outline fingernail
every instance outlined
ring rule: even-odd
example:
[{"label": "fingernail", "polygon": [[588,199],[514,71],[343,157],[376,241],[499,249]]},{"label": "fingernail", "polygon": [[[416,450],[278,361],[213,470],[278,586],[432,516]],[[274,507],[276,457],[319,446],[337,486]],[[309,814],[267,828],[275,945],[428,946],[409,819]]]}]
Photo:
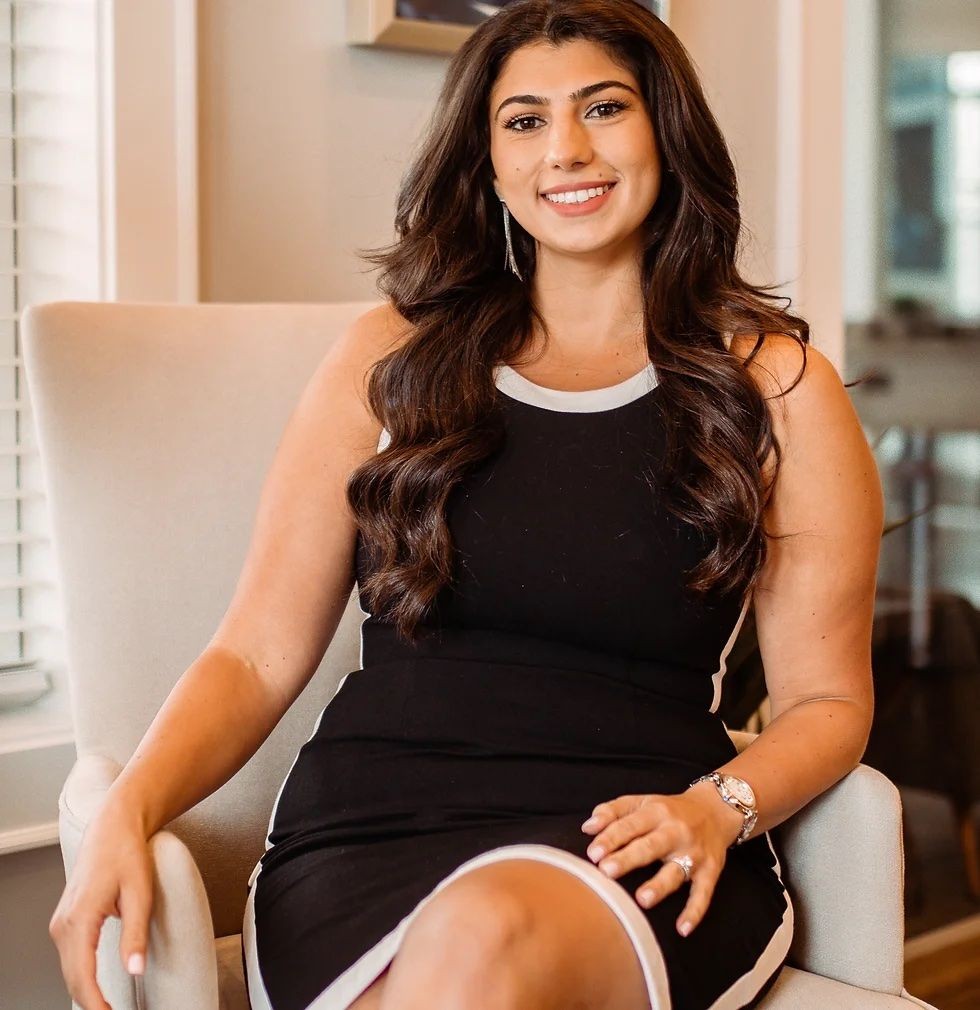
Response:
[{"label": "fingernail", "polygon": [[591,817],[582,824],[582,829],[587,830],[598,825],[599,821],[598,817]]},{"label": "fingernail", "polygon": [[678,928],[681,935],[686,936],[690,933],[692,927],[691,922],[685,921],[680,924]]},{"label": "fingernail", "polygon": [[127,970],[132,975],[140,975],[144,974],[145,966],[145,960],[143,954],[136,952],[130,955],[127,964]]},{"label": "fingernail", "polygon": [[600,845],[592,845],[587,851],[589,856],[594,860],[601,859],[606,850]]}]

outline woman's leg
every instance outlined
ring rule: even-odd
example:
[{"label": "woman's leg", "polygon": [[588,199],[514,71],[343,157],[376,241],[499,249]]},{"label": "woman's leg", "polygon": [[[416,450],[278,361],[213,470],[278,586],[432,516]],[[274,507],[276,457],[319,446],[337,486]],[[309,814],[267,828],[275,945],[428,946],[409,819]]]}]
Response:
[{"label": "woman's leg", "polygon": [[645,1010],[652,1010],[639,957],[622,923],[600,895],[571,872],[538,860],[513,857],[470,870],[438,892],[409,926],[381,992],[379,1010],[450,1010],[465,1006],[470,1010]]}]

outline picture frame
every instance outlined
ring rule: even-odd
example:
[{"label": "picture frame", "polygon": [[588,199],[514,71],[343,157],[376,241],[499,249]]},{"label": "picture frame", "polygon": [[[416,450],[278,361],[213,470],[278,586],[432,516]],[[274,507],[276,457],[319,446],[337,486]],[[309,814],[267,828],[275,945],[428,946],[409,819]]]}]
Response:
[{"label": "picture frame", "polygon": [[[478,25],[514,0],[347,0],[347,40],[349,45],[440,54],[453,54]],[[665,23],[669,23],[670,0],[622,0],[639,3],[652,11]]]}]

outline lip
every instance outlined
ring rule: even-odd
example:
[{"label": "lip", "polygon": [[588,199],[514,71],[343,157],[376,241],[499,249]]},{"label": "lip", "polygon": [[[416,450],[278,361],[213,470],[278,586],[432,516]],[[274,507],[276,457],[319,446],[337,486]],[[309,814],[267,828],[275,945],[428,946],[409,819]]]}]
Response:
[{"label": "lip", "polygon": [[[560,204],[549,201],[543,193],[539,198],[544,202],[548,208],[561,216],[568,217],[574,217],[587,215],[597,212],[610,200],[615,188],[615,184],[611,184],[609,189],[603,194],[581,203],[567,204]],[[590,188],[578,186],[574,188]],[[607,183],[599,183],[604,186]]]},{"label": "lip", "polygon": [[583,189],[596,188],[607,185],[615,186],[615,180],[605,179],[586,181],[576,183],[564,184],[539,192],[543,196],[567,192],[572,192]]}]

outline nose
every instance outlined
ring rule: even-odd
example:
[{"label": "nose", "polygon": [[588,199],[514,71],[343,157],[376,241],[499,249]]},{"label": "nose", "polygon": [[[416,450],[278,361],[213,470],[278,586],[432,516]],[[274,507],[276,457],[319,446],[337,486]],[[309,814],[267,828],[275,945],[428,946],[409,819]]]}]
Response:
[{"label": "nose", "polygon": [[564,116],[556,115],[548,131],[546,157],[548,165],[569,168],[588,163],[591,159],[592,149],[588,128],[580,122],[575,114]]}]

